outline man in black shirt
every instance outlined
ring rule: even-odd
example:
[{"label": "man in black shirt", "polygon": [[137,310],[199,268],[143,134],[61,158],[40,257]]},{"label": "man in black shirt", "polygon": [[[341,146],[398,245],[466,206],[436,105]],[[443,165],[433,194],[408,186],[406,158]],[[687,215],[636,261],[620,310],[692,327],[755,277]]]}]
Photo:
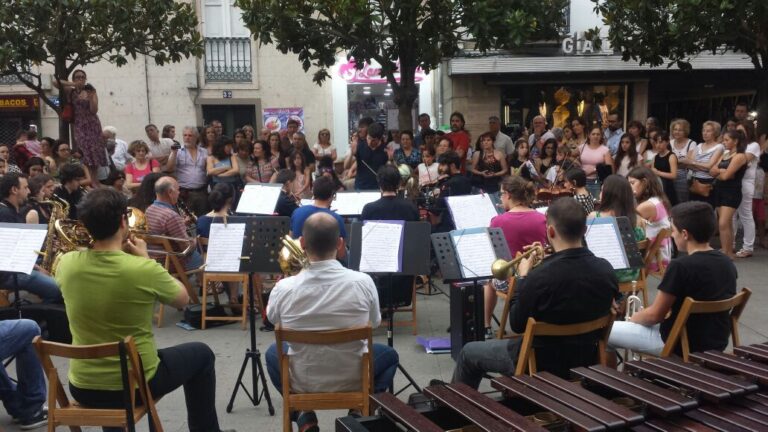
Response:
[{"label": "man in black shirt", "polygon": [[[378,123],[372,123],[367,130],[366,145],[362,145],[360,140],[351,143],[350,151],[357,163],[357,173],[355,179],[355,190],[375,190],[378,188],[376,175],[379,169],[387,163],[389,158],[384,141],[384,129],[382,125]],[[349,169],[352,165],[353,158],[350,157],[345,159],[344,168]]]},{"label": "man in black shirt", "polygon": [[429,209],[430,213],[439,218],[439,222],[433,226],[433,232],[447,232],[455,229],[455,225],[449,211],[446,198],[450,196],[458,196],[471,194],[472,190],[471,180],[460,172],[461,163],[461,159],[457,152],[449,151],[440,156],[438,160],[440,173],[449,176],[440,182],[438,199],[435,205]]},{"label": "man in black shirt", "polygon": [[[675,259],[670,263],[658,288],[658,293],[652,305],[633,315],[628,322],[615,322],[608,341],[611,348],[628,348],[636,352],[659,355],[686,297],[691,297],[695,300],[706,301],[724,300],[733,297],[736,293],[737,270],[732,261],[722,253],[711,248],[708,242],[717,227],[712,207],[706,202],[691,201],[677,205],[672,210],[672,236],[679,250],[688,252],[686,256]],[[690,352],[713,350],[723,351],[727,347],[730,330],[728,311],[716,314],[691,315],[686,323]]]},{"label": "man in black shirt", "polygon": [[279,216],[286,216],[290,217],[299,206],[298,200],[291,192],[292,182],[295,181],[295,172],[289,169],[283,169],[278,172],[276,179],[276,183],[283,185],[278,198],[275,210],[275,213]]},{"label": "man in black shirt", "polygon": [[[556,252],[544,260],[541,265],[532,270],[532,258],[522,260],[518,268],[519,276],[515,293],[516,300],[510,312],[510,324],[513,331],[523,334],[529,316],[541,322],[562,325],[592,321],[608,314],[618,293],[618,282],[612,267],[606,260],[594,256],[581,242],[586,229],[586,216],[580,205],[574,200],[557,200],[549,208],[547,214],[547,238]],[[491,340],[466,344],[459,355],[452,382],[462,382],[477,389],[484,374],[490,372],[513,376],[522,338],[507,340]],[[575,337],[557,337],[537,338],[534,343],[538,371],[547,371],[566,378],[571,368],[597,363],[597,342],[600,336],[599,332]]]},{"label": "man in black shirt", "polygon": [[62,166],[59,170],[61,185],[54,190],[54,195],[66,201],[69,205],[69,209],[68,218],[73,220],[77,219],[77,206],[85,195],[85,191],[81,188],[80,183],[85,177],[85,172],[82,166],[78,164],[70,163]]}]

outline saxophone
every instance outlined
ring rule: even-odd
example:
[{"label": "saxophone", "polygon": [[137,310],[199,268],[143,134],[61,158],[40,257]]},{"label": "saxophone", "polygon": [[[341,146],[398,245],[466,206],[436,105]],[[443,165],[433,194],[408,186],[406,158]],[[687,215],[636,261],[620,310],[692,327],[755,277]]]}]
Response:
[{"label": "saxophone", "polygon": [[52,274],[54,263],[58,254],[55,252],[57,244],[56,225],[56,220],[66,219],[69,213],[69,205],[66,201],[59,198],[54,195],[49,200],[41,201],[40,204],[49,205],[51,209],[47,229],[46,239],[43,250],[40,254],[42,255],[41,267],[47,272]]}]

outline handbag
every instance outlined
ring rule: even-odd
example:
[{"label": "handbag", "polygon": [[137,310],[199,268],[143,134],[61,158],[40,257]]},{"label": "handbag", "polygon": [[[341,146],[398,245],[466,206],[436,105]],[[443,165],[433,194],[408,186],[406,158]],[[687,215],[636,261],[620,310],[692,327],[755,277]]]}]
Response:
[{"label": "handbag", "polygon": [[702,182],[695,178],[694,177],[688,190],[692,193],[704,197],[709,197],[710,194],[713,188],[713,185]]},{"label": "handbag", "polygon": [[72,123],[74,120],[74,108],[72,103],[66,102],[62,107],[60,115],[61,120],[62,120],[68,123]]}]

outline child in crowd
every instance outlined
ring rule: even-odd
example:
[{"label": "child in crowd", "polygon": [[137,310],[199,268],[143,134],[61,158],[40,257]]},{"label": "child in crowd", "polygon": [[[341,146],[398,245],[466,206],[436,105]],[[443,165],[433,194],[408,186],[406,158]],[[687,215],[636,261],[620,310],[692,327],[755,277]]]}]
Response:
[{"label": "child in crowd", "polygon": [[564,187],[572,191],[573,193],[573,198],[580,203],[586,214],[591,214],[594,210],[595,206],[595,202],[592,196],[586,188],[586,174],[582,168],[574,167],[565,172],[565,176]]}]

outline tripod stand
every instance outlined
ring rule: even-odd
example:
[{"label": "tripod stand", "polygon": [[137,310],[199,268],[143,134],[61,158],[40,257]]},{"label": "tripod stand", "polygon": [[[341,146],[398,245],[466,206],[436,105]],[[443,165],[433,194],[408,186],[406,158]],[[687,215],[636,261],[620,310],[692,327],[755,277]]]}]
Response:
[{"label": "tripod stand", "polygon": [[[394,305],[393,290],[392,283],[394,278],[393,276],[389,276],[384,278],[387,280],[387,311],[388,315],[387,336],[387,344],[390,348],[394,348],[394,313],[395,309]],[[422,391],[415,381],[403,366],[398,362],[397,368],[405,377],[410,382],[398,391],[394,393],[394,381],[392,387],[388,390],[396,396],[412,386],[418,392]]]}]

